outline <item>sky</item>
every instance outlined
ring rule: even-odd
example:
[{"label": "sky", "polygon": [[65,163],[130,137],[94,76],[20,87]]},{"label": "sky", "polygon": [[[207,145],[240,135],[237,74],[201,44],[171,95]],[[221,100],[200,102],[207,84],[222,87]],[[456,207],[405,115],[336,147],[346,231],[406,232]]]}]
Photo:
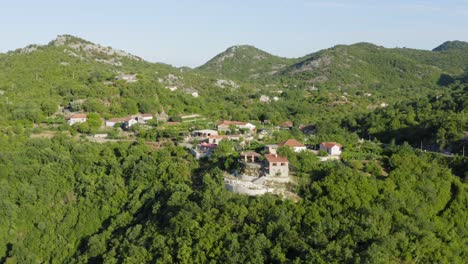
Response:
[{"label": "sky", "polygon": [[432,49],[447,40],[457,40],[468,41],[468,0],[428,0],[424,1],[404,0],[329,0],[171,0],[134,0],[130,1],[112,0],[81,0],[77,1],[57,0],[20,0],[10,1],[4,0],[0,12],[0,52],[5,52],[33,44],[46,44],[61,34],[71,34],[102,45],[124,50],[153,62],[162,62],[177,66],[197,67],[232,45],[248,44],[282,57],[300,57],[339,44],[351,44],[359,42],[368,42],[387,47],[404,47],[422,49]]}]

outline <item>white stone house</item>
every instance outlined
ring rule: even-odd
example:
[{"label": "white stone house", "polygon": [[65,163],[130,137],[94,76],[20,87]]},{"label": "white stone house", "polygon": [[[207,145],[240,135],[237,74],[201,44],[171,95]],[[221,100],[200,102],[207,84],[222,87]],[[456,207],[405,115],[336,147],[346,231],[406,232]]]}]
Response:
[{"label": "white stone house", "polygon": [[122,123],[122,126],[126,129],[128,129],[134,125],[138,123],[137,119],[133,117],[127,117],[127,119],[126,117]]},{"label": "white stone house", "polygon": [[151,114],[150,114],[144,113],[146,114],[141,114],[141,117],[140,117],[143,121],[144,123],[148,122],[148,121],[153,119],[153,115]]},{"label": "white stone house", "polygon": [[283,147],[281,146],[286,146],[291,148],[294,152],[299,152],[304,151],[306,150],[306,146],[300,142],[294,139],[289,139],[285,141],[278,144],[278,146]]},{"label": "white stone house", "polygon": [[337,156],[341,155],[341,153],[342,145],[335,142],[322,142],[320,145],[320,150],[326,151],[329,155]]},{"label": "white stone house", "polygon": [[71,125],[78,123],[82,123],[87,121],[87,114],[83,114],[79,113],[81,114],[74,114],[69,117],[67,122],[70,126]]},{"label": "white stone house", "polygon": [[265,154],[265,175],[268,177],[273,177],[277,178],[278,177],[285,178],[289,177],[289,163],[288,159],[277,154]]},{"label": "white stone house", "polygon": [[126,119],[124,118],[111,118],[113,119],[106,120],[105,125],[107,127],[114,127],[117,123],[121,123],[125,122]]}]

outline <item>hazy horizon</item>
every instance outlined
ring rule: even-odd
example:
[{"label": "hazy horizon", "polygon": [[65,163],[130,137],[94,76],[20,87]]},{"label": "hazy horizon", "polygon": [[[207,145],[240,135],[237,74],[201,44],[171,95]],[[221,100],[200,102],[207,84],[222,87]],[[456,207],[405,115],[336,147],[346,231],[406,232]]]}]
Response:
[{"label": "hazy horizon", "polygon": [[188,0],[176,2],[160,1],[149,2],[141,0],[126,3],[122,1],[103,1],[96,3],[87,0],[73,5],[51,0],[38,3],[29,0],[4,3],[5,13],[0,20],[5,25],[11,25],[1,29],[3,40],[0,46],[0,52],[5,52],[33,44],[45,44],[62,34],[70,34],[103,45],[126,51],[152,62],[161,62],[177,66],[197,67],[231,46],[248,44],[275,55],[283,57],[298,57],[340,44],[351,44],[359,42],[368,42],[389,48],[398,47],[431,50],[445,41],[452,40],[467,41],[462,38],[468,35],[468,29],[466,19],[468,15],[468,0],[446,1],[442,4],[437,1],[394,1],[390,3],[359,0],[351,3],[342,0],[322,1],[292,0],[258,1],[253,2],[239,1],[234,3],[210,0],[199,3]]}]

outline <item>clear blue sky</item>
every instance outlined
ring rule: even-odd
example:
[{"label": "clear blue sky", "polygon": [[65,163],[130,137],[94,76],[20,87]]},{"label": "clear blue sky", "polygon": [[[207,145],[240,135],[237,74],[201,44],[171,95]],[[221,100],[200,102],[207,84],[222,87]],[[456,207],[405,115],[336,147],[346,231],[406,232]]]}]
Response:
[{"label": "clear blue sky", "polygon": [[163,62],[178,66],[198,66],[228,47],[237,44],[250,44],[273,54],[288,57],[297,57],[339,44],[349,44],[363,41],[370,42],[387,47],[407,47],[423,49],[431,49],[446,40],[468,40],[468,0],[415,1],[411,0],[380,1],[364,0],[229,0],[191,0],[153,1],[135,0],[131,1],[85,0],[76,1],[40,0],[17,0],[2,2],[0,21],[0,52],[16,49],[33,43],[44,44],[55,38],[57,34],[72,34],[103,45],[125,50],[151,61]]}]

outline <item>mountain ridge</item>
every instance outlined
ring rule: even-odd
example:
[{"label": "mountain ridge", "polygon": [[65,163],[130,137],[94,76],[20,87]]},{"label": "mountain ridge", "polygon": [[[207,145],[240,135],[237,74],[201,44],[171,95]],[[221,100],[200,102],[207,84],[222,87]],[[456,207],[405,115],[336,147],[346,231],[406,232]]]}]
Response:
[{"label": "mountain ridge", "polygon": [[[243,59],[253,59],[259,61],[266,61],[273,64],[283,63],[286,65],[274,65],[269,69],[271,73],[279,68],[297,63],[323,51],[335,48],[350,46],[372,46],[384,49],[389,49],[412,50],[420,52],[433,52],[461,50],[468,49],[468,42],[457,40],[452,41],[446,41],[431,50],[404,48],[389,48],[371,43],[367,42],[359,42],[347,45],[339,44],[329,48],[325,48],[299,57],[287,57],[275,55],[249,44],[243,44],[233,45],[221,52],[217,54],[203,64],[197,67],[186,67],[188,66],[175,67],[182,69],[195,69],[207,71],[214,71],[223,74],[222,63],[234,57],[238,53],[237,57],[243,57]],[[82,49],[104,54],[109,56],[114,55],[129,58],[136,60],[145,60],[140,57],[122,50],[112,48],[101,44],[97,44],[83,38],[69,34],[60,34],[55,38],[44,45],[34,44],[29,44],[23,48],[19,48],[5,53],[15,52],[26,53],[34,51],[41,47],[52,46],[65,46],[75,50]],[[155,61],[149,63],[156,63],[167,64]],[[244,66],[249,66],[248,64],[240,63]],[[262,73],[268,72],[264,68]]]}]

